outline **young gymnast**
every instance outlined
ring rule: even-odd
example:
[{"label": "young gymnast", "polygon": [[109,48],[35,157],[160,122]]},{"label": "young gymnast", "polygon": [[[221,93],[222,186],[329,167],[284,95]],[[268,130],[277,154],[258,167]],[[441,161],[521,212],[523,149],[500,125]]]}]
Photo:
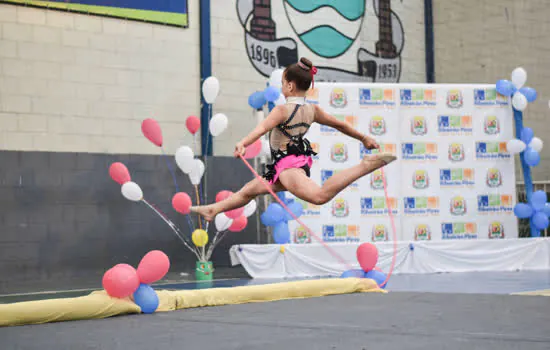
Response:
[{"label": "young gymnast", "polygon": [[[308,59],[302,57],[298,63],[288,66],[284,72],[282,82],[282,92],[287,101],[285,105],[276,106],[271,112],[251,133],[236,144],[234,153],[235,157],[244,156],[246,148],[268,132],[273,163],[267,166],[267,172],[263,175],[274,192],[288,191],[297,197],[312,204],[322,205],[328,202],[344,189],[358,179],[394,161],[396,157],[388,153],[381,153],[364,157],[361,163],[331,176],[321,187],[310,179],[311,156],[316,154],[311,147],[309,141],[304,137],[313,122],[328,126],[362,142],[367,149],[378,149],[379,146],[374,139],[355,130],[352,126],[335,118],[316,105],[305,103],[306,94],[313,80],[316,70]],[[244,206],[257,196],[269,193],[261,180],[255,179],[248,183],[240,190],[224,200],[210,205],[191,207],[192,211],[202,216],[208,221],[212,221],[217,214]]]}]

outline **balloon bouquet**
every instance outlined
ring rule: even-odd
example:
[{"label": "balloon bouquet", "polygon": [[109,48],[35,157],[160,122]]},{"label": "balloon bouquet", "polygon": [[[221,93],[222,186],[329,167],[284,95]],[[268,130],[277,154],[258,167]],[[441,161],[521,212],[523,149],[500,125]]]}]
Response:
[{"label": "balloon bouquet", "polygon": [[366,242],[361,244],[358,248],[356,252],[357,259],[361,269],[353,269],[345,271],[340,278],[364,278],[373,279],[380,288],[385,289],[387,285],[387,275],[376,267],[379,255],[377,248],[374,244]]}]

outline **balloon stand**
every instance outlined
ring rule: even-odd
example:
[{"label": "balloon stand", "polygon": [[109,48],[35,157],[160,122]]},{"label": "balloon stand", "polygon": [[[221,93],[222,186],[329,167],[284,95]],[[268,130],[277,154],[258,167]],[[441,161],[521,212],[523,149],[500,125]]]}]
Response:
[{"label": "balloon stand", "polygon": [[204,262],[200,261],[197,261],[196,264],[195,276],[197,281],[208,281],[213,280],[213,275],[214,271],[213,264],[211,261]]}]

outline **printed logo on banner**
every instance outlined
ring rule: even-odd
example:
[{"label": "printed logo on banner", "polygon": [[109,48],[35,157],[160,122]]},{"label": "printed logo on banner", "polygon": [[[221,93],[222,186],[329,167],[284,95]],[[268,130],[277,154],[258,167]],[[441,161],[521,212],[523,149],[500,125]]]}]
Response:
[{"label": "printed logo on banner", "polygon": [[466,200],[461,196],[454,196],[450,201],[450,213],[455,216],[462,216],[466,214],[467,213],[467,209]]},{"label": "printed logo on banner", "polygon": [[442,239],[474,239],[478,238],[477,224],[473,222],[456,222],[454,223],[442,223],[441,225],[442,235]]},{"label": "printed logo on banner", "polygon": [[507,149],[506,142],[476,142],[476,158],[484,160],[497,160],[495,159],[507,160],[511,159],[511,155],[508,153]]},{"label": "printed logo on banner", "polygon": [[320,144],[318,143],[311,143],[311,146],[313,150],[316,154],[317,155],[313,155],[312,158],[314,160],[319,160],[320,148]]},{"label": "printed logo on banner", "polygon": [[438,161],[437,143],[402,143],[402,159],[405,160],[430,161]]},{"label": "printed logo on banner", "polygon": [[440,211],[439,206],[439,197],[403,197],[404,207],[404,214],[412,216],[421,215],[439,215]]},{"label": "printed logo on banner", "polygon": [[294,243],[301,244],[306,244],[311,243],[312,240],[310,235],[308,231],[302,226],[298,226],[294,231]]},{"label": "printed logo on banner", "polygon": [[463,103],[463,98],[462,91],[457,89],[452,89],[454,90],[449,90],[447,94],[447,106],[451,108],[458,108],[462,107]]},{"label": "printed logo on banner", "polygon": [[316,205],[305,201],[298,198],[294,198],[295,201],[301,205],[302,205],[303,210],[302,214],[303,216],[312,217],[319,217],[321,214],[321,206]]},{"label": "printed logo on banner", "polygon": [[335,143],[331,148],[330,158],[333,162],[342,163],[346,162],[348,159],[348,152],[347,145],[344,143]]},{"label": "printed logo on banner", "polygon": [[388,198],[390,208],[387,207],[386,197],[364,197],[360,199],[361,213],[361,217],[372,216],[388,215],[391,208],[392,214],[396,215],[398,214],[397,205],[397,198]]},{"label": "printed logo on banner", "polygon": [[323,225],[322,229],[323,239],[326,242],[359,242],[360,238],[360,230],[358,225],[352,225],[339,224],[335,225]]},{"label": "printed logo on banner", "polygon": [[474,172],[474,168],[458,168],[454,169],[440,169],[440,187],[471,187],[475,185]]},{"label": "printed logo on banner", "polygon": [[319,89],[317,88],[312,89],[310,88],[306,93],[306,102],[310,104],[319,104]]},{"label": "printed logo on banner", "polygon": [[343,108],[347,106],[347,95],[344,88],[334,88],[331,93],[330,98],[330,105],[335,108]]},{"label": "printed logo on banner", "polygon": [[380,147],[380,149],[375,149],[371,150],[367,149],[362,143],[360,145],[359,143],[360,151],[360,157],[362,158],[368,155],[378,154],[381,152],[386,152],[390,153],[394,155],[396,154],[396,145],[392,143],[379,143]]},{"label": "printed logo on banner", "polygon": [[501,239],[505,237],[504,228],[504,227],[501,222],[495,221],[494,221],[489,225],[488,232],[488,238],[491,239]]},{"label": "printed logo on banner", "polygon": [[509,214],[513,212],[512,195],[488,194],[490,195],[478,195],[478,214],[487,214],[502,213]]},{"label": "printed logo on banner", "polygon": [[427,171],[423,169],[419,169],[421,170],[415,170],[413,174],[412,183],[413,188],[418,189],[424,189],[429,187],[429,176]]},{"label": "printed logo on banner", "polygon": [[382,224],[374,224],[372,228],[372,241],[375,242],[387,241],[388,239],[388,231],[386,226]]},{"label": "printed logo on banner", "polygon": [[414,236],[414,240],[417,241],[424,241],[431,240],[431,230],[429,225],[425,224],[419,224],[415,226]]},{"label": "printed logo on banner", "polygon": [[[357,118],[356,116],[344,115],[333,115],[335,118],[339,120],[347,123],[354,128],[358,127],[357,126]],[[338,135],[341,133],[339,131],[331,127],[324,125],[320,125],[320,129],[321,135],[326,136],[333,136]]]},{"label": "printed logo on banner", "polygon": [[408,107],[436,107],[436,89],[427,89],[417,88],[415,89],[400,89],[400,98],[401,106]]},{"label": "printed logo on banner", "polygon": [[376,190],[383,190],[384,188],[383,174],[381,169],[378,169],[370,174],[370,183],[371,189]]},{"label": "printed logo on banner", "polygon": [[386,124],[385,119],[381,116],[373,116],[370,121],[369,128],[370,133],[373,135],[380,136],[385,134],[386,132]]},{"label": "printed logo on banner", "polygon": [[359,103],[361,107],[392,107],[396,105],[393,89],[371,88],[366,89],[362,87],[359,91]]},{"label": "printed logo on banner", "polygon": [[[331,177],[336,174],[343,170],[339,169],[340,170],[332,170],[322,169],[321,172],[321,186]],[[356,191],[358,188],[359,187],[357,182],[354,182],[347,188],[353,191]]]},{"label": "printed logo on banner", "polygon": [[479,106],[487,106],[504,105],[508,105],[508,97],[501,95],[496,92],[496,88],[483,88],[481,89],[474,89],[474,105]]},{"label": "printed logo on banner", "polygon": [[439,133],[443,136],[450,135],[470,135],[473,133],[472,118],[471,116],[454,116],[442,115],[438,117],[438,129]]},{"label": "printed logo on banner", "polygon": [[463,161],[465,157],[464,146],[460,143],[453,143],[449,145],[448,155],[448,159],[453,162],[458,162]]},{"label": "printed logo on banner", "polygon": [[484,122],[484,132],[488,135],[496,135],[500,133],[500,124],[499,119],[495,116],[486,116]]},{"label": "printed logo on banner", "polygon": [[421,136],[426,135],[428,131],[426,120],[424,116],[414,116],[411,120],[411,133],[412,135]]},{"label": "printed logo on banner", "polygon": [[347,201],[343,198],[337,198],[332,202],[332,206],[331,210],[333,218],[334,217],[340,218],[347,217],[349,214],[349,205]]},{"label": "printed logo on banner", "polygon": [[502,175],[499,169],[495,168],[490,168],[487,170],[486,179],[486,183],[488,187],[495,188],[500,187],[502,184]]}]

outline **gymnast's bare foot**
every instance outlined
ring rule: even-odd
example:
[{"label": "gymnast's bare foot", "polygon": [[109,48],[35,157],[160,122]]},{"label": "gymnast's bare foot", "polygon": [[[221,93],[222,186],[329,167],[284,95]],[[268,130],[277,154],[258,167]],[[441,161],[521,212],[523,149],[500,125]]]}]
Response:
[{"label": "gymnast's bare foot", "polygon": [[386,152],[384,153],[376,154],[365,156],[363,159],[363,164],[364,164],[368,167],[370,171],[373,171],[389,164],[397,159],[397,157],[390,153]]},{"label": "gymnast's bare foot", "polygon": [[196,213],[203,217],[205,220],[209,222],[213,220],[216,215],[216,213],[212,205],[209,205],[205,206],[194,206],[190,208],[191,211]]}]

